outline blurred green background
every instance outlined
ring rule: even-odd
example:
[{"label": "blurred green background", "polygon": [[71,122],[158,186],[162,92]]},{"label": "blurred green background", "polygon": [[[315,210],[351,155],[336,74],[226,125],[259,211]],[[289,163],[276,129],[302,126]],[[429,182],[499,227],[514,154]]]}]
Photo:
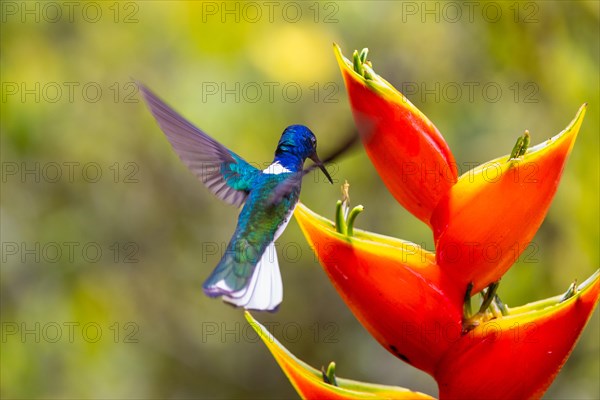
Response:
[{"label": "blurred green background", "polygon": [[[599,3],[567,1],[469,3],[366,1],[324,2],[3,2],[0,62],[2,79],[1,126],[2,189],[1,194],[1,391],[2,398],[293,398],[297,395],[262,343],[249,331],[241,312],[203,295],[201,285],[218,260],[234,228],[238,212],[212,196],[178,160],[136,92],[132,78],[143,81],[197,125],[249,161],[262,164],[271,160],[281,130],[291,123],[307,124],[318,135],[320,155],[326,155],[349,133],[353,124],[342,80],[332,52],[332,42],[338,42],[348,57],[355,48],[369,47],[375,69],[408,96],[442,131],[464,173],[469,163],[480,163],[509,152],[518,136],[527,128],[536,144],[564,129],[582,103],[589,102],[588,112],[549,213],[525,262],[523,257],[505,277],[499,291],[508,305],[517,305],[564,292],[573,279],[584,280],[599,266],[599,61]],[[293,221],[278,243],[285,290],[284,302],[276,314],[255,313],[293,353],[316,368],[335,360],[341,377],[402,386],[436,395],[434,379],[396,359],[374,341],[340,300]],[[337,181],[350,180],[352,203],[366,206],[356,226],[420,243],[432,251],[432,236],[428,228],[402,209],[387,191],[361,148],[329,168]],[[546,398],[597,398],[600,393],[599,320],[597,310],[567,363],[547,393]],[[311,209],[331,218],[340,191],[317,174],[306,177],[301,198]]]}]

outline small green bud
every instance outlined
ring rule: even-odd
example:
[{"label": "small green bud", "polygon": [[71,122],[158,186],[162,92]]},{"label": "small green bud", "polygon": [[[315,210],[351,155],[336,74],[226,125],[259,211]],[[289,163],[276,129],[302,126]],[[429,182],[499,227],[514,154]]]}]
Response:
[{"label": "small green bud", "polygon": [[363,63],[360,58],[360,56],[357,50],[356,49],[353,53],[353,65],[354,69],[359,75],[364,76],[364,72]]},{"label": "small green bud", "polygon": [[360,53],[359,57],[361,62],[364,63],[366,63],[367,55],[369,50],[367,49],[369,48],[363,48]]},{"label": "small green bud", "polygon": [[527,129],[522,137],[521,135],[517,140],[511,152],[509,159],[510,160],[518,158],[524,155],[529,147],[530,141],[530,135]]},{"label": "small green bud", "polygon": [[338,386],[336,379],[335,370],[336,370],[336,366],[335,362],[331,361],[326,371],[324,366],[322,366],[321,370],[324,383],[331,384],[331,385]]},{"label": "small green bud", "polygon": [[568,289],[560,300],[560,302],[563,302],[574,296],[577,292],[577,280],[575,279],[573,283],[570,285]]}]

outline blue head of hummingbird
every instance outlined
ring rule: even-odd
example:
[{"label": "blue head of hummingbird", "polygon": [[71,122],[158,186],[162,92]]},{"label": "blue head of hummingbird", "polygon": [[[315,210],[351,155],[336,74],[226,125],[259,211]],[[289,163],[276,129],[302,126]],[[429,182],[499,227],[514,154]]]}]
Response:
[{"label": "blue head of hummingbird", "polygon": [[298,201],[301,188],[302,176],[307,172],[302,167],[308,157],[321,169],[331,183],[331,178],[316,153],[316,137],[310,129],[302,125],[292,125],[285,128],[279,141],[272,163],[262,172],[197,128],[167,105],[143,84],[138,84],[150,110],[175,151],[183,162],[217,197],[230,204],[242,207],[235,231],[222,258],[203,285],[204,292],[211,297],[222,297],[225,302],[248,309],[274,311],[283,300],[283,287],[274,243],[286,227]]}]

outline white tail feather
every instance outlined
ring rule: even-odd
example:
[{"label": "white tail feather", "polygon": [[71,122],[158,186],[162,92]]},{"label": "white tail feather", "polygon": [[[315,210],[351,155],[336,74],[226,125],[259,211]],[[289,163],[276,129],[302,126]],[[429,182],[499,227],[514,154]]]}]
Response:
[{"label": "white tail feather", "polygon": [[271,242],[261,257],[255,268],[252,276],[248,285],[239,291],[227,296],[223,296],[223,300],[239,307],[256,310],[273,310],[281,303],[283,296],[283,286],[274,242]]}]

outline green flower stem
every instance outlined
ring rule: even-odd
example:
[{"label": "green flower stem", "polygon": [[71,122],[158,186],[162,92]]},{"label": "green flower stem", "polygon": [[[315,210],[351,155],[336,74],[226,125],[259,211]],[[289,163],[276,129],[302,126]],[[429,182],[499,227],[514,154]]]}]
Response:
[{"label": "green flower stem", "polygon": [[346,221],[344,217],[344,211],[342,205],[343,204],[342,200],[338,200],[336,204],[335,221],[336,228],[337,232],[343,234],[343,235],[347,235],[347,228]]},{"label": "green flower stem", "polygon": [[365,208],[361,205],[357,205],[359,206],[354,207],[349,214],[347,222],[347,235],[349,236],[353,236],[353,226],[356,218],[364,209]]},{"label": "green flower stem", "polygon": [[507,306],[503,303],[497,293],[494,297],[494,302],[495,306],[499,309],[503,317],[509,315],[509,310]]},{"label": "green flower stem", "polygon": [[496,294],[497,289],[499,286],[499,281],[489,284],[488,288],[481,293],[482,297],[482,302],[477,313],[472,314],[471,303],[471,293],[473,285],[472,283],[469,284],[465,293],[463,309],[463,334],[465,334],[476,327],[480,324],[490,319],[497,318],[502,315],[508,315],[508,310]]},{"label": "green flower stem", "polygon": [[349,212],[350,197],[349,196],[349,184],[346,180],[341,188],[342,194],[342,200],[338,200],[336,203],[335,222],[336,231],[341,234],[349,236],[354,236],[353,226],[356,218],[365,208],[361,205],[355,207]]},{"label": "green flower stem", "polygon": [[468,319],[472,316],[471,294],[473,286],[473,282],[470,282],[468,285],[465,293],[463,311],[463,319],[467,320]]},{"label": "green flower stem", "polygon": [[499,281],[493,283],[489,285],[485,293],[484,298],[479,310],[479,313],[484,313],[490,306],[496,295],[496,292],[499,285]]}]

